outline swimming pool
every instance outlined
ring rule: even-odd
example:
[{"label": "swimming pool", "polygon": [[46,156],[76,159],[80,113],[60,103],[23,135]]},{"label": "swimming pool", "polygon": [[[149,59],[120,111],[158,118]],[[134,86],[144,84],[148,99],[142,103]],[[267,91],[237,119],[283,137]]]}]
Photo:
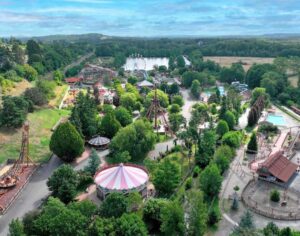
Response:
[{"label": "swimming pool", "polygon": [[268,114],[266,121],[267,121],[275,125],[281,126],[285,126],[286,124],[285,120],[284,120],[283,116],[279,115],[276,115]]}]

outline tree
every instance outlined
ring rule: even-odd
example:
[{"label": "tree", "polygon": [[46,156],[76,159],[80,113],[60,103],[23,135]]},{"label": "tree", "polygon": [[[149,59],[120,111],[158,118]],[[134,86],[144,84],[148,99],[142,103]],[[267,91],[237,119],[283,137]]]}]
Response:
[{"label": "tree", "polygon": [[159,191],[160,194],[164,195],[168,195],[172,193],[178,185],[180,183],[181,175],[181,170],[180,165],[173,161],[169,158],[164,158],[158,165],[153,177],[153,182],[157,191]]},{"label": "tree", "polygon": [[26,118],[27,113],[29,109],[29,103],[22,97],[18,97],[4,96],[3,99],[2,109],[0,114],[1,120],[2,125],[4,125],[8,127],[12,127],[17,128],[21,126],[24,122]]},{"label": "tree", "polygon": [[117,235],[117,231],[116,233],[117,227],[115,218],[102,218],[98,216],[96,216],[94,220],[90,226],[89,227],[88,231],[90,236],[103,236],[101,235],[113,236]]},{"label": "tree", "polygon": [[201,191],[197,190],[191,190],[191,191],[187,193],[187,202],[189,215],[188,218],[188,224],[189,226],[187,232],[188,230],[188,235],[197,235],[201,236],[202,235],[206,232],[208,215],[207,212],[206,205],[203,200],[203,195]]},{"label": "tree", "polygon": [[169,121],[171,130],[176,133],[179,129],[181,124],[183,124],[185,122],[185,118],[180,114],[176,113],[178,114],[170,114],[169,117]]},{"label": "tree", "polygon": [[54,93],[56,85],[57,84],[53,81],[50,81],[42,79],[38,79],[36,83],[36,87],[45,95],[48,100],[49,100],[55,97],[55,93]]},{"label": "tree", "polygon": [[229,131],[229,128],[227,122],[224,120],[220,120],[218,123],[217,127],[216,128],[216,132],[219,136],[221,139],[223,135]]},{"label": "tree", "polygon": [[223,119],[225,120],[228,125],[229,129],[232,130],[233,130],[236,123],[236,119],[234,114],[230,111],[226,111],[226,112]]},{"label": "tree", "polygon": [[216,164],[211,163],[211,164],[206,167],[203,171],[200,176],[200,186],[204,193],[207,198],[212,199],[213,197],[218,195],[221,189],[222,179],[222,177],[218,168]]},{"label": "tree", "polygon": [[110,146],[111,156],[113,157],[122,152],[127,151],[133,160],[143,159],[147,154],[153,147],[155,142],[155,136],[152,125],[148,121],[142,120],[138,120],[133,123],[121,129],[114,137],[111,141]]},{"label": "tree", "polygon": [[195,158],[196,163],[201,167],[204,168],[208,165],[215,151],[216,143],[216,136],[214,131],[212,130],[205,130],[203,134],[201,134],[198,140],[198,151]]},{"label": "tree", "polygon": [[247,152],[256,153],[258,150],[258,146],[256,137],[256,133],[254,132],[252,132],[250,140],[247,147]]},{"label": "tree", "polygon": [[111,139],[111,138],[115,136],[115,135],[119,130],[121,128],[121,124],[119,122],[116,118],[113,112],[108,112],[103,118],[101,122],[100,128],[99,128],[101,133],[105,136]]},{"label": "tree", "polygon": [[227,100],[225,96],[223,96],[222,99],[221,103],[221,107],[219,111],[219,119],[224,119],[225,117],[226,112],[228,111]]},{"label": "tree", "polygon": [[135,106],[137,102],[137,98],[135,94],[133,93],[125,92],[127,93],[122,94],[120,98],[120,102],[121,106],[125,107],[127,110],[132,111],[135,109]]},{"label": "tree", "polygon": [[101,216],[108,217],[119,217],[124,213],[127,211],[127,200],[123,193],[112,192],[114,193],[110,193],[103,202],[100,207],[100,210]]},{"label": "tree", "polygon": [[78,183],[78,178],[77,174],[70,165],[68,165],[64,164],[54,171],[51,177],[48,179],[47,184],[48,187],[54,197],[58,197],[62,202],[67,203],[73,200],[76,195],[76,190]]},{"label": "tree", "polygon": [[221,145],[223,146],[218,147],[214,155],[214,161],[218,167],[220,171],[221,175],[222,174],[229,168],[230,162],[234,156],[234,154],[230,147],[226,145]]},{"label": "tree", "polygon": [[184,68],[185,66],[185,61],[183,56],[178,56],[177,59],[177,67],[180,68]]},{"label": "tree", "polygon": [[280,235],[280,230],[278,226],[273,222],[269,222],[265,228],[264,227],[263,232],[264,236],[269,236]]},{"label": "tree", "polygon": [[199,72],[193,71],[189,71],[185,72],[182,76],[182,82],[185,88],[190,88],[192,84],[192,83],[194,80],[198,80],[200,83],[201,78],[201,74]]},{"label": "tree", "polygon": [[118,230],[119,234],[117,235],[126,236],[136,235],[143,236],[148,236],[147,229],[144,222],[142,221],[141,217],[134,213],[130,213],[132,214],[124,214],[118,219],[117,220]]},{"label": "tree", "polygon": [[24,97],[29,100],[35,105],[40,106],[47,104],[47,99],[45,95],[39,88],[35,87],[31,88],[28,88],[25,90]]},{"label": "tree", "polygon": [[99,121],[97,117],[98,117],[97,107],[95,102],[94,99],[89,96],[89,94],[84,95],[81,91],[77,96],[75,106],[73,107],[70,119],[71,123],[75,126],[78,132],[83,136],[87,137],[91,137],[96,134],[97,134],[98,130],[98,125]]},{"label": "tree", "polygon": [[193,80],[191,87],[191,94],[195,97],[193,98],[197,98],[198,99],[200,95],[200,82],[197,80]]},{"label": "tree", "polygon": [[38,75],[37,71],[31,66],[27,64],[26,64],[23,66],[24,70],[24,75],[25,79],[29,81],[33,81],[37,79]]},{"label": "tree", "polygon": [[159,198],[149,198],[145,203],[143,209],[143,219],[144,221],[147,225],[149,231],[152,232],[159,232],[162,222],[161,215],[162,210],[166,205],[168,202],[168,200]]},{"label": "tree", "polygon": [[54,153],[64,161],[69,162],[73,161],[74,159],[82,154],[84,150],[84,143],[80,135],[75,128],[70,122],[66,122],[59,125],[52,135],[51,137],[50,144],[49,146],[51,151]]},{"label": "tree", "polygon": [[170,94],[178,94],[180,89],[178,84],[176,83],[175,83],[171,84],[171,85],[168,92]]},{"label": "tree", "polygon": [[89,160],[88,164],[85,168],[85,171],[89,172],[91,176],[92,175],[93,176],[96,172],[101,162],[99,157],[95,149],[92,148],[91,152],[89,156]]},{"label": "tree", "polygon": [[264,74],[269,71],[274,70],[276,71],[276,67],[274,65],[268,64],[253,64],[247,72],[246,77],[246,82],[249,86],[252,89],[260,86],[260,83]]},{"label": "tree", "polygon": [[255,231],[255,226],[253,222],[253,217],[251,213],[247,210],[242,216],[238,226],[234,228],[233,232],[234,234],[232,235],[252,235],[248,233]]},{"label": "tree", "polygon": [[272,189],[270,196],[270,200],[274,202],[279,202],[280,200],[280,194],[278,190],[274,189],[273,191]]},{"label": "tree", "polygon": [[176,95],[172,97],[172,104],[176,104],[180,106],[181,108],[184,104],[183,97],[180,95]]},{"label": "tree", "polygon": [[167,202],[161,211],[161,219],[162,223],[160,229],[161,227],[161,232],[162,232],[166,235],[172,235],[176,236],[177,235],[181,235],[183,236],[185,231],[184,220],[184,212],[182,207],[178,202],[174,201],[175,202]]},{"label": "tree", "polygon": [[64,77],[63,73],[59,70],[55,70],[53,73],[53,80],[59,85],[61,84],[64,78]]},{"label": "tree", "polygon": [[241,142],[241,133],[238,131],[230,131],[226,133],[222,138],[222,144],[227,145],[232,148],[238,148],[240,146]]},{"label": "tree", "polygon": [[85,235],[86,228],[88,227],[89,222],[89,218],[82,214],[80,211],[76,210],[70,209],[57,199],[50,197],[47,202],[42,209],[40,216],[33,222],[37,230],[37,235]]},{"label": "tree", "polygon": [[130,124],[131,122],[132,124],[132,114],[124,107],[121,106],[117,108],[114,112],[116,118],[120,123],[122,126],[123,127],[124,127]]},{"label": "tree", "polygon": [[169,113],[174,114],[179,113],[181,109],[180,110],[180,106],[176,104],[172,104],[169,108]]},{"label": "tree", "polygon": [[[169,99],[167,94],[162,91],[158,89],[156,89],[157,97],[159,101],[161,107],[162,106],[163,108],[167,108],[169,104]],[[149,107],[155,95],[155,90],[153,90],[147,94],[146,99],[146,107]]]},{"label": "tree", "polygon": [[26,234],[24,232],[24,227],[22,223],[19,219],[14,219],[10,222],[9,227],[9,235],[12,236],[26,236]]}]

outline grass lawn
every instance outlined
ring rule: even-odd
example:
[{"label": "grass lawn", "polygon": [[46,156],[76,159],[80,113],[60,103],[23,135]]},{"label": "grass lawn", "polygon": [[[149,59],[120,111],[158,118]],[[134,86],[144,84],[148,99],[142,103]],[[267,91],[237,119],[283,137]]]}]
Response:
[{"label": "grass lawn", "polygon": [[54,107],[56,107],[57,108],[60,104],[65,94],[65,93],[69,86],[65,84],[61,86],[58,86],[56,87],[54,92],[55,94],[55,98],[53,98],[53,99],[49,101],[49,106]]},{"label": "grass lawn", "polygon": [[[30,124],[30,128],[29,132],[30,136],[29,140],[30,146],[30,151],[29,149],[31,159],[37,162],[44,162],[49,158],[51,153],[48,146],[50,141],[51,133],[51,128],[58,122],[61,117],[68,116],[70,112],[66,110],[48,109],[42,109],[29,114],[27,118]],[[20,128],[16,130],[8,128],[0,128],[0,163],[4,162],[8,159],[15,159],[19,157],[19,152],[20,152],[22,133]]]}]

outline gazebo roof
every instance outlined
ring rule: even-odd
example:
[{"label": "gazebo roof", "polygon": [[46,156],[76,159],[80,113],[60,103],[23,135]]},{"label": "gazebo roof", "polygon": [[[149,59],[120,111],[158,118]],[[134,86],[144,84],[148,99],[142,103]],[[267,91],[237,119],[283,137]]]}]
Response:
[{"label": "gazebo roof", "polygon": [[95,176],[95,183],[102,188],[110,190],[116,190],[118,191],[134,189],[139,187],[143,185],[148,181],[149,177],[147,171],[142,167],[136,165],[119,163],[121,164],[109,166],[99,171]]},{"label": "gazebo roof", "polygon": [[110,139],[98,135],[98,136],[93,137],[93,138],[88,141],[89,144],[95,146],[101,146],[106,145],[110,143]]}]

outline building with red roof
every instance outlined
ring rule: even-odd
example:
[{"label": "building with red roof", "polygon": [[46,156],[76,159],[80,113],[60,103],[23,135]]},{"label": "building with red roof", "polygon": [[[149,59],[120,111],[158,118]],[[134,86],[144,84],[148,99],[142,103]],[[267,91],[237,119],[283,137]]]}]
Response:
[{"label": "building with red roof", "polygon": [[69,84],[72,84],[77,83],[82,81],[82,79],[78,77],[71,77],[69,78],[65,78],[65,82]]}]

